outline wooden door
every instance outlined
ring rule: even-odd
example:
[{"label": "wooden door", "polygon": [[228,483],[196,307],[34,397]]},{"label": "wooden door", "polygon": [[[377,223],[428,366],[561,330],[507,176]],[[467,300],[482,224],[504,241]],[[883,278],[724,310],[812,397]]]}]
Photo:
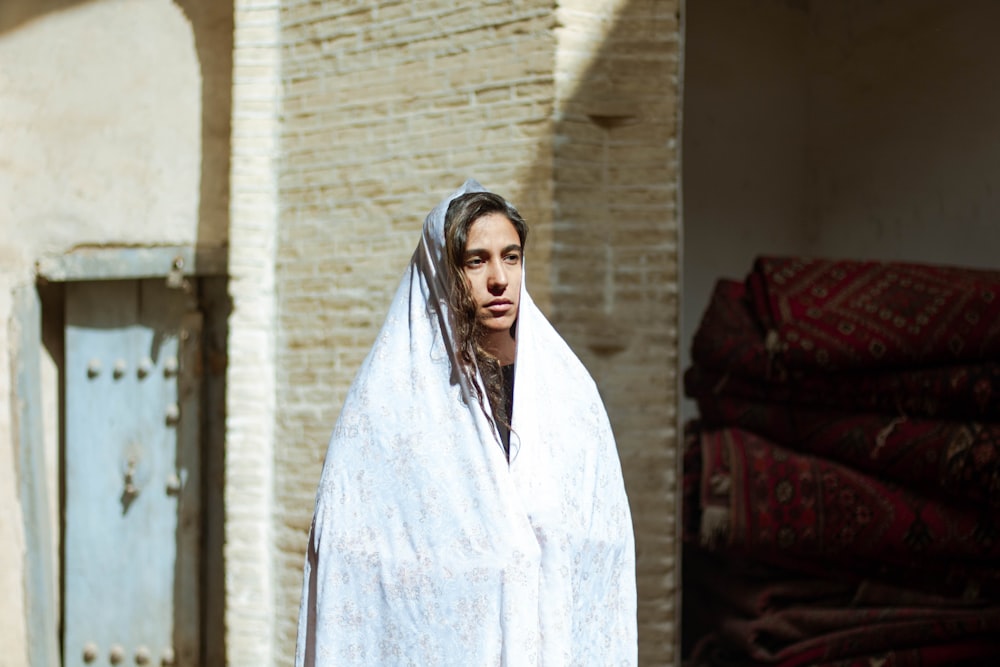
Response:
[{"label": "wooden door", "polygon": [[163,279],[77,282],[66,283],[64,388],[65,392],[63,574],[63,664],[67,666],[106,665],[197,666],[199,651],[199,611],[198,588],[200,520],[199,427],[200,348],[201,317],[193,298],[182,289],[169,289]]}]

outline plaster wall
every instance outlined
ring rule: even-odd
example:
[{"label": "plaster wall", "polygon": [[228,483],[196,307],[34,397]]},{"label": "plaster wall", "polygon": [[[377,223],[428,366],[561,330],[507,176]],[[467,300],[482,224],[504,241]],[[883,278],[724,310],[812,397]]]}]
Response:
[{"label": "plaster wall", "polygon": [[[199,237],[199,184],[201,165],[201,77],[190,23],[179,6],[167,0],[144,3],[106,0],[76,4],[31,18],[0,33],[0,68],[2,92],[0,139],[5,148],[0,159],[0,203],[0,249],[21,268],[30,267],[38,256],[64,252],[79,244],[190,243]],[[224,228],[208,235],[218,241],[224,238]]]},{"label": "plaster wall", "polygon": [[[11,293],[35,283],[35,263],[86,246],[171,245],[218,245],[226,241],[226,221],[225,178],[203,178],[203,167],[224,154],[228,164],[228,92],[204,105],[205,59],[195,43],[215,31],[224,50],[230,41],[225,23],[212,20],[212,8],[218,18],[221,2],[187,6],[168,0],[129,2],[125,0],[5,0],[0,7],[0,190],[0,364],[0,393],[11,407],[0,410],[0,531],[5,548],[0,554],[0,589],[10,592],[0,600],[0,645],[4,646],[3,664],[29,665],[25,617],[24,582],[26,558],[51,557],[55,563],[56,554],[26,554],[15,455],[14,413],[18,404],[11,382],[12,331],[18,330]],[[39,374],[43,385],[47,468],[53,537],[57,537],[57,361],[44,353]],[[206,109],[218,109],[221,100],[224,120],[213,128],[205,124]],[[215,147],[214,158],[206,158],[206,146]]]},{"label": "plaster wall", "polygon": [[[0,601],[0,638],[13,665],[28,665],[28,656],[24,575],[24,557],[25,543],[20,501],[18,495],[18,485],[16,446],[13,434],[15,427],[10,409],[0,410],[0,509],[0,539],[6,548],[0,551],[0,588],[8,593]],[[10,354],[1,354],[0,359],[0,390],[12,402],[10,382],[12,374]],[[9,282],[0,281],[0,313],[10,313],[13,305]],[[8,326],[0,327],[0,336],[8,336]]]},{"label": "plaster wall", "polygon": [[[690,343],[717,278],[741,278],[758,253],[800,253],[810,245],[811,229],[807,221],[807,54],[809,19],[804,9],[782,0],[701,0],[686,2],[682,167],[684,226],[682,322],[680,369],[690,366]],[[681,402],[683,418],[696,414],[692,401]]]},{"label": "plaster wall", "polygon": [[984,0],[957,3],[929,0],[851,4],[824,0],[814,2],[810,22],[813,39],[809,57],[809,217],[815,228],[815,252],[825,255],[941,263],[998,269],[1000,241],[1000,77],[995,66],[1000,59],[1000,46],[990,28],[1000,22],[1000,5]]}]

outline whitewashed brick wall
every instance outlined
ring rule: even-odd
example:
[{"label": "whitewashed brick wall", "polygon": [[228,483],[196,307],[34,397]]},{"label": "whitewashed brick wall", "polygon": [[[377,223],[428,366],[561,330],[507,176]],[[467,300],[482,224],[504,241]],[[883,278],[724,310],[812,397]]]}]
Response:
[{"label": "whitewashed brick wall", "polygon": [[274,269],[278,220],[278,173],[280,102],[279,0],[237,0],[235,7],[230,225],[229,282],[233,308],[229,324],[227,394],[225,505],[226,632],[227,660],[230,665],[275,665],[276,651],[287,651],[287,647],[275,647],[276,605],[274,563],[274,501],[275,453],[274,440],[276,405],[282,398],[275,382],[275,348],[276,314]]}]

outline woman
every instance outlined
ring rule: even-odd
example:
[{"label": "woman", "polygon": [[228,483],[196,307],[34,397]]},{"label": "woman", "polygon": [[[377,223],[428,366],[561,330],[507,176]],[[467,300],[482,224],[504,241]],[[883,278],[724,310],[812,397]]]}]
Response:
[{"label": "woman", "polygon": [[509,665],[634,665],[636,661],[634,550],[630,516],[614,441],[597,388],[581,364],[532,302],[523,282],[522,254],[527,228],[515,209],[471,180],[427,216],[420,242],[382,328],[349,393],[331,439],[320,482],[305,568],[296,664],[307,667],[334,665]]},{"label": "woman", "polygon": [[522,277],[522,256],[528,228],[520,214],[500,196],[489,192],[473,191],[455,197],[449,204],[445,217],[445,245],[450,281],[450,306],[455,315],[455,338],[460,341],[458,359],[460,368],[469,386],[478,391],[477,369],[490,404],[490,411],[486,411],[481,392],[476,396],[488,419],[495,424],[509,462],[509,433],[513,393],[513,373],[516,348],[514,327],[517,317]]}]

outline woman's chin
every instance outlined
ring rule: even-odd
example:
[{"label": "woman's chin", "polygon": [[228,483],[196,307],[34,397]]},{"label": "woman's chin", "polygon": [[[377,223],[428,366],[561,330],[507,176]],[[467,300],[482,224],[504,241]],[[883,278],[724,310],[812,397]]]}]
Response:
[{"label": "woman's chin", "polygon": [[482,318],[480,321],[484,335],[489,335],[502,332],[508,332],[513,325],[516,318],[512,316],[505,316],[503,317],[496,317]]}]

